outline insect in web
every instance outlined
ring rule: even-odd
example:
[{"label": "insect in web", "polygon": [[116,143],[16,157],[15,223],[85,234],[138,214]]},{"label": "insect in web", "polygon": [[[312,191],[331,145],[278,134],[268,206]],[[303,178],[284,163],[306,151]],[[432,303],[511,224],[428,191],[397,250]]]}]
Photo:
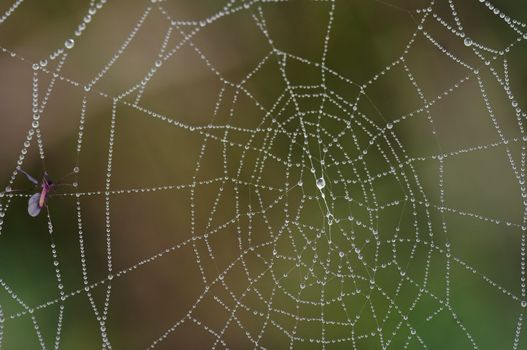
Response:
[{"label": "insect in web", "polygon": [[50,179],[47,172],[44,173],[41,183],[29,174],[19,167],[16,169],[27,177],[26,178],[38,188],[40,188],[38,193],[37,192],[31,196],[28,202],[28,212],[30,216],[34,217],[38,216],[41,210],[47,203],[49,197],[53,192],[57,186],[62,185],[69,185],[67,184],[62,184],[61,181],[68,176],[74,173],[78,172],[76,167],[73,173],[68,174],[62,178],[59,182],[55,183]]}]

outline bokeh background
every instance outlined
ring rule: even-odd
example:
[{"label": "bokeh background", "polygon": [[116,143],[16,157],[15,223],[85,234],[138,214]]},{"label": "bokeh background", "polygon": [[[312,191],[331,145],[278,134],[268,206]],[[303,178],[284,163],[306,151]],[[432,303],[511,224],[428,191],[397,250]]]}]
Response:
[{"label": "bokeh background", "polygon": [[[272,349],[527,349],[522,264],[526,233],[525,162],[526,31],[527,4],[517,1],[493,1],[491,6],[476,0],[227,1],[207,0],[125,1],[0,0],[0,13],[20,3],[0,24],[0,185],[25,190],[0,197],[0,267],[1,347],[5,349],[98,349],[147,349],[267,348]],[[39,179],[45,170],[55,180],[79,167],[80,171],[64,180],[79,186],[58,188],[47,204],[54,233],[49,233],[47,212],[34,219],[27,214],[28,182],[20,173],[10,182],[33,122],[33,64],[42,62],[37,75],[40,103],[51,85],[39,122],[46,160],[40,159],[35,135],[24,156],[22,167]],[[112,117],[115,121],[110,194],[105,195]],[[140,98],[128,91],[155,69]],[[70,37],[76,42],[53,60],[49,58]],[[81,114],[85,115],[81,152],[76,152]],[[112,279],[108,277],[107,236],[111,243]],[[89,289],[85,290],[81,253],[85,255]],[[319,191],[315,179],[323,177],[327,186]],[[56,273],[67,296],[61,301]],[[107,316],[101,321],[106,299],[109,303]],[[81,36],[74,33],[84,21]],[[118,51],[134,32],[125,49]],[[463,36],[472,38],[468,47]]]}]

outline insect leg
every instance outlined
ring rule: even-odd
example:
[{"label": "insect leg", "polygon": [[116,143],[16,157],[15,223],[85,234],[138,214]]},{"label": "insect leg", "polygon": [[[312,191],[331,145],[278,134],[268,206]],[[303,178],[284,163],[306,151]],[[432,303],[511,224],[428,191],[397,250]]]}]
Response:
[{"label": "insect leg", "polygon": [[76,172],[74,171],[72,172],[71,172],[65,175],[60,179],[57,181],[56,185],[61,184],[62,184],[62,181],[70,176],[74,174],[76,174]]}]

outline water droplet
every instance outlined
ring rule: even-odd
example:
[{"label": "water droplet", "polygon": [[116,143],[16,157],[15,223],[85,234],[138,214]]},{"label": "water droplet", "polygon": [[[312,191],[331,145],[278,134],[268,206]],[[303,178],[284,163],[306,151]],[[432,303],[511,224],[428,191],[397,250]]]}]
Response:
[{"label": "water droplet", "polygon": [[386,126],[387,129],[392,129],[393,128],[393,124],[392,123],[388,123]]},{"label": "water droplet", "polygon": [[73,173],[79,173],[80,170],[79,167],[74,167],[73,171],[75,172]]},{"label": "water droplet", "polygon": [[75,42],[74,40],[70,38],[71,39],[67,39],[64,44],[67,49],[70,49],[74,47]]},{"label": "water droplet", "polygon": [[325,186],[326,184],[324,178],[322,177],[316,180],[316,185],[321,191]]},{"label": "water droplet", "polygon": [[471,39],[467,37],[467,38],[464,39],[464,45],[468,47],[472,46],[473,44],[473,43],[472,39]]},{"label": "water droplet", "polygon": [[521,305],[524,309],[525,308],[527,307],[527,300],[523,300],[521,303]]},{"label": "water droplet", "polygon": [[340,250],[339,255],[341,258],[344,257],[345,254],[342,250],[341,252]]}]

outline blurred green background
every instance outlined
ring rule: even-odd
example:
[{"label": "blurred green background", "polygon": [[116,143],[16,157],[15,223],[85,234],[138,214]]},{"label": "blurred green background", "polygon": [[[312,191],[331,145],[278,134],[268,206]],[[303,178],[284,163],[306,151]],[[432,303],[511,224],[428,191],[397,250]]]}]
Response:
[{"label": "blurred green background", "polygon": [[[526,226],[525,157],[526,32],[527,4],[517,1],[496,1],[487,5],[476,0],[215,1],[211,0],[145,1],[1,1],[0,13],[20,3],[0,24],[0,185],[26,191],[2,194],[0,215],[0,344],[2,349],[147,349],[251,349],[527,349],[524,263]],[[55,181],[78,166],[80,171],[66,180],[79,186],[58,188],[48,200],[51,235],[46,211],[34,219],[27,214],[28,182],[20,173],[10,182],[22,153],[24,169],[39,179],[46,170]],[[33,74],[37,74],[39,104],[48,93],[39,121],[46,161],[39,157],[36,134],[23,152],[28,130],[32,130]],[[49,58],[69,37],[75,39],[75,46]],[[110,189],[106,188],[109,148],[112,152]],[[320,190],[315,182],[322,177],[326,185]],[[108,269],[108,243],[111,250],[111,273]],[[77,152],[80,127],[83,147]],[[36,72],[31,66],[46,59]],[[65,294],[62,301],[57,274]]]}]

